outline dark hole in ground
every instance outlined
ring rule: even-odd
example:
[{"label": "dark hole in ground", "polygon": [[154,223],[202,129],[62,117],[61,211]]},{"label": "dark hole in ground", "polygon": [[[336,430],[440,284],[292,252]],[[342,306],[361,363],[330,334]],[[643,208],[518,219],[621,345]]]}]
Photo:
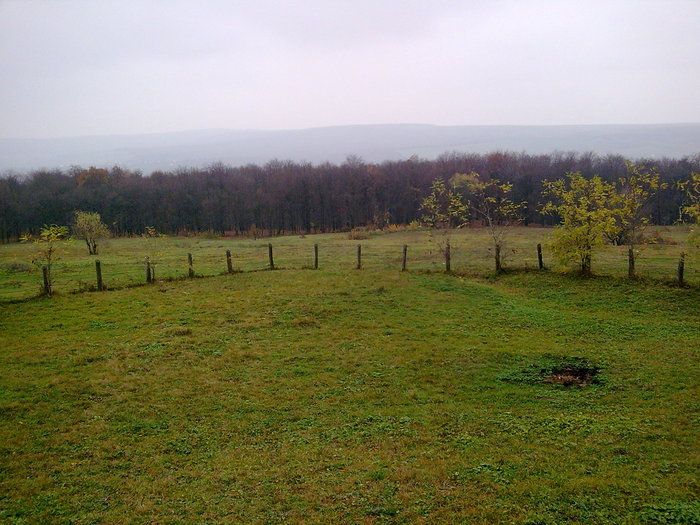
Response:
[{"label": "dark hole in ground", "polygon": [[600,375],[601,367],[592,364],[583,358],[545,355],[536,362],[506,373],[498,377],[504,381],[521,382],[533,384],[540,383],[556,384],[566,386],[586,386],[600,383]]},{"label": "dark hole in ground", "polygon": [[596,377],[599,372],[599,368],[590,366],[567,366],[553,368],[550,374],[541,381],[547,383],[560,384],[566,386],[574,386],[572,385],[584,386],[598,382]]}]

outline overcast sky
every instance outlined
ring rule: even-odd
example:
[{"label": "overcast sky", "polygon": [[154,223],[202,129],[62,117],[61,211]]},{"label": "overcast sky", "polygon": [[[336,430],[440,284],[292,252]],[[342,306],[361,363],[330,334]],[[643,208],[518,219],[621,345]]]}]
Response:
[{"label": "overcast sky", "polygon": [[466,124],[575,124],[700,122],[700,0],[556,0],[552,1],[465,0],[461,1],[365,0],[136,1],[0,0],[0,137],[42,137],[155,132],[210,128],[281,129],[350,124],[401,123]]}]

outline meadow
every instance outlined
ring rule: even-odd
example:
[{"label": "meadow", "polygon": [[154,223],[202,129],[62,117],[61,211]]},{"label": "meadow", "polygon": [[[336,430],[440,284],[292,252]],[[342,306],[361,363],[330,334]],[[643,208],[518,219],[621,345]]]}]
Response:
[{"label": "meadow", "polygon": [[[356,245],[362,244],[362,266],[368,270],[401,270],[403,244],[408,245],[408,269],[418,271],[444,271],[443,249],[448,235],[451,243],[452,271],[483,277],[493,273],[493,259],[488,231],[484,228],[464,228],[448,232],[431,230],[384,232],[361,232],[362,239],[350,239],[348,234],[328,234],[251,239],[211,237],[165,237],[155,240],[138,237],[109,239],[101,241],[99,256],[90,256],[83,241],[73,239],[62,243],[54,269],[54,288],[59,294],[95,288],[95,258],[101,261],[104,282],[107,287],[116,288],[145,283],[145,255],[149,256],[154,265],[157,279],[176,279],[188,276],[188,253],[193,254],[195,274],[201,276],[217,275],[227,271],[225,250],[231,251],[234,270],[247,272],[268,269],[268,244],[272,243],[275,264],[278,269],[304,269],[313,266],[313,244],[319,244],[319,265],[321,269],[352,270],[356,268]],[[41,270],[31,262],[36,255],[36,246],[31,243],[0,244],[0,302],[30,298],[41,292]],[[647,234],[657,242],[639,246],[635,271],[640,277],[669,282],[675,280],[679,255],[688,249],[683,245],[688,235],[687,226],[653,227]],[[515,270],[536,269],[538,265],[536,245],[542,243],[544,262],[548,269],[565,273],[573,268],[560,267],[546,247],[551,237],[551,228],[519,227],[512,229],[507,246],[503,253],[505,267]],[[627,277],[627,247],[607,245],[597,250],[593,263],[593,271],[599,276]],[[695,258],[686,261],[685,278],[690,285],[700,285],[700,266]]]},{"label": "meadow", "polygon": [[[7,270],[10,265],[26,263],[31,245],[0,246],[4,266],[0,330],[0,523],[481,523],[700,523],[698,493],[700,301],[697,266],[687,265],[688,288],[665,283],[673,279],[684,230],[674,228],[657,230],[664,242],[644,247],[636,268],[645,279],[626,280],[626,248],[605,246],[594,260],[595,278],[581,279],[556,267],[545,249],[545,262],[553,271],[537,272],[536,242],[547,243],[548,229],[522,228],[515,231],[506,275],[493,276],[484,230],[461,230],[452,234],[454,275],[442,273],[441,237],[425,232],[395,232],[352,241],[345,234],[251,240],[166,238],[162,240],[156,278],[185,276],[188,252],[193,254],[195,272],[208,278],[161,280],[147,286],[116,288],[144,280],[142,239],[111,239],[100,255],[108,292],[67,293],[94,282],[94,263],[76,240],[65,249],[56,273],[58,295],[25,300],[38,290],[37,272]],[[557,366],[584,363],[593,375],[580,382],[561,381]],[[277,271],[265,271],[267,242],[273,242]],[[231,249],[238,273],[226,274],[225,249]],[[400,272],[402,244],[409,244],[408,272]],[[355,271],[355,245],[363,245],[363,271]],[[313,243],[319,243],[320,270],[312,271]]]}]

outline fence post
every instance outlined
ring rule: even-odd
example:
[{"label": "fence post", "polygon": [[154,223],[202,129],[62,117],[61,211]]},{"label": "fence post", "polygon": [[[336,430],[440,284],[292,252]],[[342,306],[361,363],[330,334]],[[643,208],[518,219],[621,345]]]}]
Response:
[{"label": "fence post", "polygon": [[402,270],[404,273],[407,269],[407,248],[408,248],[406,244],[404,244],[403,247],[403,253],[402,266]]},{"label": "fence post", "polygon": [[103,286],[102,274],[101,269],[101,264],[99,260],[95,261],[96,272],[97,290],[99,291],[103,291],[104,287]]},{"label": "fence post", "polygon": [[273,248],[271,243],[269,243],[268,246],[269,266],[270,271],[275,269],[273,257]]},{"label": "fence post", "polygon": [[227,272],[228,271],[229,274],[233,273],[233,269],[232,265],[231,254],[230,250],[226,250]]},{"label": "fence post", "polygon": [[47,266],[43,265],[42,268],[43,282],[43,286],[44,294],[50,296],[51,296],[51,288],[48,269]]},{"label": "fence post", "polygon": [[314,269],[316,269],[316,271],[319,267],[319,257],[318,244],[314,244]]},{"label": "fence post", "polygon": [[193,268],[193,261],[192,254],[188,252],[188,277],[193,278],[195,275]]},{"label": "fence post", "polygon": [[542,253],[542,249],[541,242],[537,244],[538,264],[539,270],[543,270],[544,268]]},{"label": "fence post", "polygon": [[632,247],[631,246],[628,250],[628,278],[633,279],[635,278],[635,257],[634,252]]},{"label": "fence post", "polygon": [[359,270],[361,269],[361,246],[359,243],[357,246],[357,264],[356,269]]},{"label": "fence post", "polygon": [[451,270],[451,248],[449,240],[448,240],[446,244],[445,251],[445,272],[450,274]]},{"label": "fence post", "polygon": [[677,276],[678,285],[683,287],[684,283],[684,263],[685,253],[681,253],[678,265]]},{"label": "fence post", "polygon": [[152,275],[150,262],[148,256],[146,256],[145,259],[146,276],[146,280],[147,284],[152,282]]}]

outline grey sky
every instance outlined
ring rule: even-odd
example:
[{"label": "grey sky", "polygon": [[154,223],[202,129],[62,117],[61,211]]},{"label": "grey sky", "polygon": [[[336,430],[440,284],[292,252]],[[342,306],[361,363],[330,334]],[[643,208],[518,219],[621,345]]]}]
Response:
[{"label": "grey sky", "polygon": [[347,124],[414,122],[438,124],[574,124],[700,122],[700,41],[697,37],[700,0],[556,1],[501,0],[461,1],[368,0],[132,1],[57,1],[0,0],[0,137],[38,137],[155,132],[205,128],[278,129]]}]

